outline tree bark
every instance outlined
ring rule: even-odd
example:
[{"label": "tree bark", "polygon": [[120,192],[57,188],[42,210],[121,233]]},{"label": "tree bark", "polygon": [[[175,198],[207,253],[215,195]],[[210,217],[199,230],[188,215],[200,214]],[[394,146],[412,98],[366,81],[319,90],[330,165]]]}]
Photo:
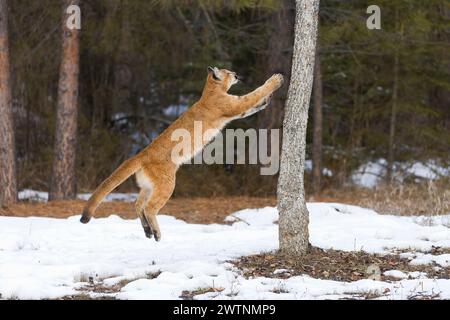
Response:
[{"label": "tree bark", "polygon": [[308,229],[309,215],[306,205],[304,191],[304,171],[306,134],[309,106],[313,81],[313,72],[315,56],[318,20],[319,0],[296,0],[296,10],[294,48],[292,70],[283,125],[283,136],[281,162],[277,193],[278,197],[279,223],[279,239],[281,251],[294,256],[299,256],[307,252],[309,245],[309,233]]},{"label": "tree bark", "polygon": [[67,7],[71,5],[79,5],[79,0],[63,0],[62,27],[62,59],[60,67],[59,76],[57,108],[55,138],[55,142],[52,171],[50,186],[49,200],[64,199],[70,199],[75,197],[76,193],[76,176],[75,172],[77,121],[78,77],[79,73],[79,31],[76,29],[71,30],[66,26],[66,22],[69,16],[66,12]]},{"label": "tree bark", "polygon": [[17,188],[16,173],[15,150],[15,138],[12,107],[10,69],[8,30],[8,15],[7,0],[0,0],[0,206],[17,201]]},{"label": "tree bark", "polygon": [[[388,148],[387,171],[386,177],[387,183],[392,183],[395,157],[395,144],[396,126],[396,122],[398,98],[399,72],[399,49],[397,46],[394,53],[394,67],[393,73],[394,75],[392,93],[392,99],[390,117],[390,122],[389,135]],[[398,32],[401,42],[402,36],[402,30],[398,31],[398,21],[399,9],[397,8],[395,12],[396,22],[396,32]]]},{"label": "tree bark", "polygon": [[321,65],[319,53],[317,51],[316,56],[314,71],[314,83],[313,87],[314,95],[313,116],[314,116],[312,159],[313,163],[312,172],[312,180],[313,190],[314,194],[318,194],[321,190],[322,162],[322,111],[323,91],[322,84]]},{"label": "tree bark", "polygon": [[388,150],[387,173],[387,182],[391,184],[393,177],[393,169],[395,158],[395,142],[396,120],[397,109],[398,91],[398,79],[399,59],[397,51],[394,58],[394,78],[392,99],[390,119],[389,141]]},{"label": "tree bark", "polygon": [[[292,51],[294,39],[295,0],[282,0],[278,11],[274,13],[271,19],[272,30],[269,38],[268,55],[268,62],[267,75],[268,77],[276,73],[282,73],[285,77],[285,81],[289,83],[292,63]],[[279,89],[273,96],[270,107],[266,108],[258,114],[258,128],[263,129],[273,129],[282,127],[285,99],[287,92],[287,86]],[[269,148],[268,153],[271,153]]]}]

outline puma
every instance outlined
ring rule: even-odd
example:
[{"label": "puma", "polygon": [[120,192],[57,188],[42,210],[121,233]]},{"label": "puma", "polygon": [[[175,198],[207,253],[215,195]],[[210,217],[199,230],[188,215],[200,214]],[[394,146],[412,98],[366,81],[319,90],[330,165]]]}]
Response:
[{"label": "puma", "polygon": [[178,129],[186,129],[193,135],[194,129],[194,121],[201,121],[203,131],[214,132],[218,133],[226,124],[235,119],[246,117],[264,108],[269,104],[272,93],[282,85],[284,77],[280,74],[275,74],[262,85],[251,93],[241,96],[227,94],[230,87],[239,81],[238,77],[235,72],[214,67],[208,67],[208,76],[200,99],[185,112],[165,130],[149,145],[136,155],[123,162],[107,179],[102,182],[89,199],[85,207],[80,222],[88,223],[101,201],[108,194],[132,175],[136,175],[137,183],[140,188],[140,192],[135,204],[136,212],[142,224],[145,234],[150,239],[153,235],[156,241],[161,240],[161,232],[156,217],[159,211],[171,197],[175,186],[175,178],[178,168],[185,162],[189,160],[214,138],[214,134],[202,135],[203,144],[196,143],[190,154],[184,154],[174,158],[171,152],[176,143],[171,137],[173,132]]}]

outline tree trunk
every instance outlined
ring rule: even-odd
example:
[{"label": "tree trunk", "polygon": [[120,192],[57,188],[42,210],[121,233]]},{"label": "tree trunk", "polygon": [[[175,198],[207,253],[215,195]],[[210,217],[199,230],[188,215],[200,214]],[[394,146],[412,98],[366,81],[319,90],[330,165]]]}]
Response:
[{"label": "tree trunk", "polygon": [[[267,75],[268,77],[275,73],[281,73],[285,75],[285,80],[288,84],[290,77],[292,62],[292,52],[294,37],[295,4],[294,0],[282,0],[278,11],[274,13],[271,19],[272,31],[269,39],[268,56],[268,62]],[[276,91],[272,99],[271,105],[258,114],[258,128],[263,129],[273,129],[281,127],[283,119],[285,100],[287,93],[287,85]],[[270,148],[267,152],[270,153]]]},{"label": "tree trunk", "polygon": [[17,188],[16,173],[15,150],[15,140],[12,105],[11,92],[10,67],[9,54],[8,27],[8,19],[7,0],[0,0],[0,206],[17,201]]},{"label": "tree trunk", "polygon": [[[394,54],[394,64],[393,73],[394,75],[392,93],[392,98],[390,118],[389,138],[388,147],[387,172],[386,177],[387,183],[392,183],[393,177],[393,170],[395,158],[395,144],[396,122],[397,111],[398,95],[399,73],[399,48],[397,47]],[[396,33],[397,31],[402,39],[402,29],[399,33],[398,28],[398,7],[395,12],[396,21]]]},{"label": "tree trunk", "polygon": [[306,134],[309,106],[313,81],[313,72],[316,48],[316,43],[318,19],[319,0],[296,0],[295,37],[292,70],[283,125],[283,136],[281,162],[277,193],[278,197],[279,223],[279,238],[281,251],[294,256],[298,256],[307,252],[309,245],[309,234],[308,230],[309,214],[306,205],[304,191],[304,171]]},{"label": "tree trunk", "polygon": [[59,74],[58,94],[55,137],[55,144],[53,158],[52,176],[51,176],[49,200],[64,199],[70,199],[75,197],[76,193],[76,186],[75,163],[76,154],[77,112],[78,85],[79,63],[79,31],[76,29],[71,30],[67,28],[66,23],[69,16],[66,12],[67,7],[71,5],[78,5],[80,0],[64,0],[62,19],[62,59]]},{"label": "tree trunk", "polygon": [[323,93],[322,84],[321,65],[319,53],[317,51],[316,56],[314,71],[314,84],[313,88],[314,94],[313,117],[314,115],[313,139],[312,162],[313,160],[312,175],[312,180],[313,190],[314,194],[318,194],[321,190],[322,160],[322,101]]},{"label": "tree trunk", "polygon": [[399,61],[398,53],[396,53],[394,59],[394,78],[392,99],[390,119],[389,141],[388,150],[387,173],[387,182],[391,184],[393,177],[393,169],[395,158],[395,142],[396,120],[397,109],[398,91],[398,77]]}]

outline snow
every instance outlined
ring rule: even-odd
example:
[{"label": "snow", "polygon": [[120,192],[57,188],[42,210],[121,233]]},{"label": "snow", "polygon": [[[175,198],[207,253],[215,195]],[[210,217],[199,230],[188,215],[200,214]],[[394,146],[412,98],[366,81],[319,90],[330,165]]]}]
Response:
[{"label": "snow", "polygon": [[405,171],[410,175],[412,175],[426,179],[430,179],[433,180],[438,178],[442,176],[446,176],[450,175],[450,168],[441,167],[434,162],[430,161],[426,163],[417,162],[405,167]]},{"label": "snow", "polygon": [[380,160],[369,162],[360,166],[359,169],[354,172],[351,178],[353,183],[356,185],[368,188],[372,188],[376,186],[382,178],[385,173],[386,164],[386,160],[380,158]]},{"label": "snow", "polygon": [[177,105],[171,105],[163,109],[163,113],[165,116],[172,117],[177,117],[183,113],[188,109],[188,105],[186,104],[179,104]]},{"label": "snow", "polygon": [[[95,297],[100,295],[79,290],[87,285],[89,278],[105,286],[112,286],[124,280],[130,281],[119,292],[108,294],[120,299],[178,299],[184,290],[193,291],[202,288],[216,288],[212,292],[196,295],[196,299],[336,299],[349,297],[358,298],[368,294],[378,294],[383,299],[406,299],[412,296],[439,294],[439,298],[450,299],[450,279],[428,279],[425,273],[405,274],[399,270],[384,273],[400,280],[392,282],[385,282],[366,279],[352,282],[341,282],[312,278],[306,275],[296,276],[285,279],[254,278],[246,279],[228,261],[242,256],[275,250],[278,246],[277,208],[267,207],[260,209],[246,209],[230,215],[226,220],[233,224],[192,224],[164,215],[157,216],[163,233],[161,242],[146,239],[138,220],[124,220],[117,216],[94,219],[87,225],[79,224],[79,216],[62,219],[31,217],[27,218],[11,217],[0,217],[0,298],[39,299],[86,293]],[[432,225],[424,225],[421,218],[380,215],[374,211],[354,206],[332,203],[309,203],[311,244],[326,249],[331,248],[348,251],[364,250],[368,252],[386,254],[402,249],[408,251],[402,254],[414,264],[434,263],[442,267],[449,267],[449,254],[433,255],[424,252],[436,247],[450,248],[450,230],[441,222],[450,220],[450,215],[435,217]],[[122,194],[121,199],[129,200],[133,198]],[[277,274],[287,271],[280,269]]]},{"label": "snow", "polygon": [[416,272],[410,272],[406,273],[399,270],[389,270],[383,273],[385,276],[389,276],[394,278],[403,279],[418,279],[416,278],[422,279],[426,279],[427,277],[426,273],[422,272],[414,271]]},{"label": "snow", "polygon": [[[395,163],[395,179],[401,182],[406,178],[411,177],[415,178],[415,180],[419,179],[434,180],[444,177],[450,176],[450,167],[441,165],[436,160],[430,160],[426,162],[415,162]],[[368,188],[372,188],[376,187],[386,174],[387,161],[381,158],[375,161],[368,162],[360,166],[351,176],[351,181],[356,185]]]},{"label": "snow", "polygon": [[[43,202],[48,202],[48,192],[37,191],[29,189],[24,189],[18,193],[19,200],[29,200]],[[119,201],[132,202],[136,200],[138,195],[137,193],[111,193],[106,196],[105,201]],[[77,199],[84,200],[88,200],[92,193],[81,193],[77,195]]]},{"label": "snow", "polygon": [[421,265],[434,263],[442,267],[450,267],[450,254],[435,255],[427,254],[421,254],[419,253],[414,259],[410,261],[411,264],[416,265]]},{"label": "snow", "polygon": [[[306,173],[307,172],[311,172],[313,167],[313,161],[310,159],[306,159],[304,165]],[[332,177],[333,175],[333,171],[328,168],[324,167],[322,170],[322,174],[325,176]]]},{"label": "snow", "polygon": [[[439,162],[439,161],[432,159],[424,162],[417,161],[415,162],[397,162],[394,164],[395,180],[402,182],[408,178],[413,178],[414,181],[427,180],[435,180],[444,177],[450,177],[450,166]],[[350,182],[354,185],[367,188],[374,188],[382,181],[386,174],[387,161],[382,158],[365,163],[359,166],[350,176]],[[313,163],[311,159],[305,159],[305,172],[312,172]],[[325,176],[332,177],[333,173],[331,169],[327,168],[323,168],[322,173]]]},{"label": "snow", "polygon": [[277,274],[289,273],[289,270],[285,269],[277,269],[272,273]]},{"label": "snow", "polygon": [[48,193],[46,192],[37,191],[28,189],[24,189],[18,193],[18,196],[19,200],[30,200],[44,202],[48,201]]},{"label": "snow", "polygon": [[408,278],[408,274],[405,273],[399,270],[390,270],[383,273],[386,276],[388,276],[400,279],[404,279]]}]

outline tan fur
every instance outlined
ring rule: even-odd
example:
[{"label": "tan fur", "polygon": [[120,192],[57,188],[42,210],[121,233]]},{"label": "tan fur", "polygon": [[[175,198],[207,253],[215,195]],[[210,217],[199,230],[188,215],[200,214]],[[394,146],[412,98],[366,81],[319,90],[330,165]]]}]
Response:
[{"label": "tan fur", "polygon": [[235,119],[247,116],[267,106],[272,93],[282,85],[283,77],[278,74],[274,75],[263,85],[247,95],[241,96],[231,95],[227,93],[230,87],[238,81],[235,73],[224,69],[209,68],[209,72],[201,98],[164,131],[148,146],[135,156],[123,162],[113,174],[100,184],[88,201],[80,222],[87,223],[104,197],[133,174],[136,174],[137,182],[141,190],[136,203],[136,212],[140,219],[146,235],[150,239],[153,234],[158,242],[162,236],[156,218],[158,212],[170,198],[175,186],[175,175],[180,165],[200,150],[194,150],[193,154],[185,155],[173,163],[171,157],[172,149],[178,142],[171,139],[172,133],[177,129],[187,129],[194,138],[194,121],[201,121],[203,132],[211,128],[216,133],[209,135],[208,139],[202,141],[201,147],[208,143],[227,123]]}]

